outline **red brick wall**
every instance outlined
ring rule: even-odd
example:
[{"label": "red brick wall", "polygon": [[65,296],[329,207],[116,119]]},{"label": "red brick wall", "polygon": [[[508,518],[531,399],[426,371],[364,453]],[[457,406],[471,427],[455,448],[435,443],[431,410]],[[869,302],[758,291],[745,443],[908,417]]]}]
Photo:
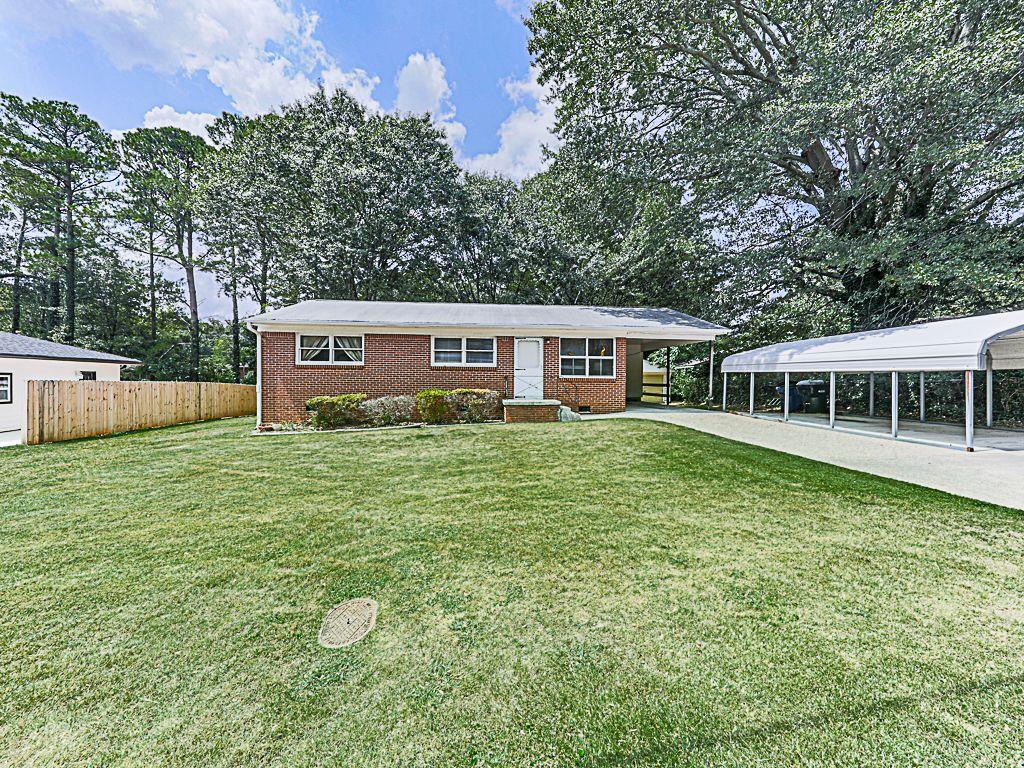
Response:
[{"label": "red brick wall", "polygon": [[612,379],[595,379],[584,377],[572,377],[560,378],[559,341],[558,337],[545,337],[545,374],[544,397],[551,399],[568,400],[576,396],[578,389],[580,406],[589,406],[592,413],[604,413],[626,410],[626,338],[616,338],[616,360],[615,367],[616,377]]},{"label": "red brick wall", "polygon": [[[349,393],[365,393],[369,398],[390,395],[414,395],[422,389],[431,387],[448,388],[462,387],[491,389],[503,394],[506,375],[511,388],[513,376],[513,338],[505,336],[497,338],[497,367],[491,368],[430,366],[430,336],[417,334],[364,334],[364,366],[296,366],[295,361],[295,334],[291,332],[264,332],[261,336],[262,362],[262,419],[264,423],[305,420],[308,415],[305,404],[311,397]],[[590,405],[593,413],[625,409],[625,340],[620,338],[617,342],[616,380],[568,378],[579,386],[581,404]],[[558,338],[545,338],[545,397],[558,399]]]},{"label": "red brick wall", "polygon": [[557,422],[559,406],[555,405],[518,405],[516,406],[505,406],[504,411],[504,422],[509,423],[526,423]]}]

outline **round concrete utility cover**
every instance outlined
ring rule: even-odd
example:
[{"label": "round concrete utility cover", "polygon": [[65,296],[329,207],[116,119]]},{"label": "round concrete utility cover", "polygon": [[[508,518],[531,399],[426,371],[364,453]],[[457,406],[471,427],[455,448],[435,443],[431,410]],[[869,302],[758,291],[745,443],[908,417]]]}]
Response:
[{"label": "round concrete utility cover", "polygon": [[318,641],[322,646],[329,648],[339,648],[353,644],[361,639],[373,629],[378,606],[374,600],[365,598],[356,598],[342,603],[332,608],[325,618],[319,634]]}]

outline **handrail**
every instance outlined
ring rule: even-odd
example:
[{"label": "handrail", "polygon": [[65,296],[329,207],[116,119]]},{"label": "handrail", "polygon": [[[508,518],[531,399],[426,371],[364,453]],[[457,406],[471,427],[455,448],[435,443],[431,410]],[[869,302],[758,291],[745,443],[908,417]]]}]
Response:
[{"label": "handrail", "polygon": [[[575,410],[579,408],[579,390],[578,386],[575,382],[559,380],[560,399]],[[565,394],[561,395],[563,391]]]}]

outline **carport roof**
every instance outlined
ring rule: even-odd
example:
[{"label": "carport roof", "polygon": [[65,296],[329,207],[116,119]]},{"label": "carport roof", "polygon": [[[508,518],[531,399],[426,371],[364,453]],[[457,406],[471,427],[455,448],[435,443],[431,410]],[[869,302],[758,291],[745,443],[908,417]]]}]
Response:
[{"label": "carport roof", "polygon": [[772,345],[728,356],[722,362],[722,372],[817,372],[822,371],[853,372],[981,370],[985,368],[987,354],[991,354],[993,369],[1024,369],[1024,310],[1001,313],[923,323],[915,325],[860,332]]},{"label": "carport roof", "polygon": [[9,332],[0,332],[0,358],[14,358],[47,359],[92,362],[117,363],[124,365],[140,364],[139,360],[37,338]]}]

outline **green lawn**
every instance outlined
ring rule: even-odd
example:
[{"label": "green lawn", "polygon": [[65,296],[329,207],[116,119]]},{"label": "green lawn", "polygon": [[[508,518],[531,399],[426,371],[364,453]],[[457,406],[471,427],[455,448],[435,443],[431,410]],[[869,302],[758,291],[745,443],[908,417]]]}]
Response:
[{"label": "green lawn", "polygon": [[[370,433],[249,437],[249,421],[231,420],[51,446],[0,450],[0,611],[0,765],[707,766],[1018,765],[1024,749],[1024,516],[1006,510],[729,442],[663,424],[622,420],[551,425],[489,425]],[[365,640],[344,650],[325,650],[315,642],[322,617],[332,605],[360,595],[380,603],[377,627]]]}]

